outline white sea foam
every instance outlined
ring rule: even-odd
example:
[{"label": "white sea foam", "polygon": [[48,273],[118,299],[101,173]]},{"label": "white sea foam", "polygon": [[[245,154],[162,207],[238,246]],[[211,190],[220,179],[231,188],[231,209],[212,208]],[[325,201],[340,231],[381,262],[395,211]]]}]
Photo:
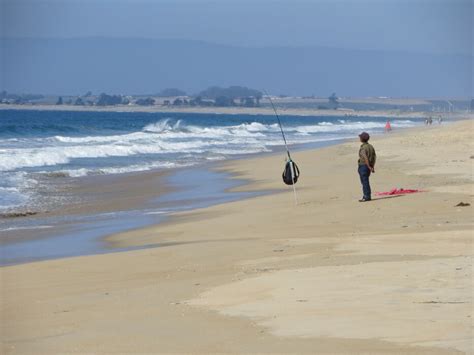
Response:
[{"label": "white sea foam", "polygon": [[0,232],[3,231],[23,230],[42,229],[48,229],[53,227],[54,226],[44,225],[40,225],[38,226],[24,226],[10,227],[2,229],[0,229]]},{"label": "white sea foam", "polygon": [[148,132],[159,133],[169,131],[174,131],[179,130],[182,123],[182,120],[175,121],[177,122],[173,124],[171,119],[164,119],[154,123],[146,125],[143,129],[143,131]]},{"label": "white sea foam", "polygon": [[170,211],[162,210],[164,211],[155,211],[147,212],[144,214],[149,215],[158,215],[170,213]]},{"label": "white sea foam", "polygon": [[[10,171],[21,168],[47,166],[62,165],[70,163],[73,159],[92,158],[123,157],[147,154],[184,154],[188,153],[197,154],[224,154],[228,155],[257,153],[268,151],[268,147],[281,144],[278,125],[254,122],[231,126],[202,127],[184,124],[181,120],[174,122],[168,118],[145,126],[141,131],[120,135],[75,137],[57,136],[45,139],[43,146],[38,147],[37,142],[31,147],[4,149],[0,150],[0,171]],[[320,140],[320,134],[339,134],[364,130],[383,129],[385,122],[358,122],[333,123],[327,122],[311,125],[285,126],[290,143],[306,143]],[[392,127],[408,127],[413,125],[412,121],[393,121]]]},{"label": "white sea foam", "polygon": [[4,173],[0,175],[1,178],[0,183],[0,210],[7,210],[13,207],[24,205],[30,200],[30,192],[34,189],[37,184],[37,181],[28,176],[25,172],[20,171],[18,172],[14,172]]},{"label": "white sea foam", "polygon": [[10,187],[0,187],[0,210],[9,208],[23,203],[27,201],[27,196],[22,194],[19,189],[20,188]]},{"label": "white sea foam", "polygon": [[166,169],[179,167],[183,167],[188,166],[193,164],[191,163],[185,163],[163,162],[157,162],[153,163],[148,163],[119,167],[105,167],[98,169],[85,169],[87,168],[61,170],[60,172],[65,174],[71,177],[79,177],[91,175],[111,174],[118,174],[134,172],[147,171],[161,168]]}]

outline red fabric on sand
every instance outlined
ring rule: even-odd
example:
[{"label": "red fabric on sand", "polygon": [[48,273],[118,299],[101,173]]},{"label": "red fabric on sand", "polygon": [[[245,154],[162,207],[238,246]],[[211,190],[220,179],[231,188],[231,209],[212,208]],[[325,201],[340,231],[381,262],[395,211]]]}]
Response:
[{"label": "red fabric on sand", "polygon": [[401,188],[399,189],[395,188],[391,190],[386,192],[378,192],[374,194],[377,196],[381,196],[396,195],[409,194],[414,193],[423,192],[423,190],[411,189],[405,189]]}]

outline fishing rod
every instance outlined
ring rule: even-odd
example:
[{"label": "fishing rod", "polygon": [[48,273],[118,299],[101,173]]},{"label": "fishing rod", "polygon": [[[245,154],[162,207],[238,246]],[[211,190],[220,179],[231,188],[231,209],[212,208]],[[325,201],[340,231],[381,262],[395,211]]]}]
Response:
[{"label": "fishing rod", "polygon": [[[283,139],[288,158],[285,167],[285,169],[282,175],[283,181],[288,185],[292,185],[294,194],[295,206],[298,202],[295,185],[298,179],[300,173],[299,169],[292,159],[290,153],[287,142],[281,122],[280,118],[277,111],[272,99],[266,90],[263,90],[270,102],[278,122]],[[290,177],[290,179],[287,178]]]},{"label": "fishing rod", "polygon": [[286,149],[289,160],[291,161],[291,157],[290,152],[288,147],[287,142],[282,126],[281,121],[273,101],[270,96],[266,90],[264,90],[264,92],[266,95],[270,102],[277,119],[282,136],[284,141],[285,149]]}]

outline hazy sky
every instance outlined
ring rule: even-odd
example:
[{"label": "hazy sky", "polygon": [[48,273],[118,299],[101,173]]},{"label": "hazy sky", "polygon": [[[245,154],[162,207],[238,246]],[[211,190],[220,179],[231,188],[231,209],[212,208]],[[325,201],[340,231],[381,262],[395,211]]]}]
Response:
[{"label": "hazy sky", "polygon": [[1,0],[1,37],[52,37],[56,38],[87,37],[131,37],[195,39],[224,44],[251,46],[286,46],[317,45],[348,48],[399,50],[425,52],[472,54],[474,5],[473,0],[274,0],[71,0]]},{"label": "hazy sky", "polygon": [[152,93],[168,87],[177,87],[195,93],[210,85],[241,85],[267,89],[279,93],[328,95],[335,90],[340,95],[359,96],[471,96],[473,92],[473,32],[474,0],[76,0],[0,0],[0,25],[2,41],[0,49],[0,88],[15,92],[60,93],[106,92],[119,93]]}]

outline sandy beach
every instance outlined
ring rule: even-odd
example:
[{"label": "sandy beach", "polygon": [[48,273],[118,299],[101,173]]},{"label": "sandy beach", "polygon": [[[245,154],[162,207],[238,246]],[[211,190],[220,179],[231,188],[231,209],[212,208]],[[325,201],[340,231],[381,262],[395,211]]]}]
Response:
[{"label": "sandy beach", "polygon": [[[239,190],[275,190],[271,194],[177,214],[163,224],[109,236],[106,242],[119,247],[149,246],[145,249],[31,263],[1,268],[1,345],[3,354],[125,353],[223,353],[474,354],[473,311],[473,175],[474,151],[473,122],[469,120],[438,126],[422,127],[371,138],[378,155],[376,172],[371,179],[373,191],[387,191],[393,188],[420,189],[424,192],[397,197],[380,197],[369,203],[359,204],[361,190],[357,170],[358,140],[326,148],[294,152],[293,157],[303,173],[297,185],[298,205],[294,204],[292,191],[281,183],[284,156],[276,154],[222,163],[219,167],[251,182]],[[469,206],[457,206],[461,201]],[[128,194],[127,199],[138,201]]]}]

